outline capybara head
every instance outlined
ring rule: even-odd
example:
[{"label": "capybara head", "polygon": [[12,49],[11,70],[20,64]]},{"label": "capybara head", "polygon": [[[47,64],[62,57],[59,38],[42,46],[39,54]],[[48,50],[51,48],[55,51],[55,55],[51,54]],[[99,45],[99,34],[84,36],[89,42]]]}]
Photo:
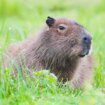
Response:
[{"label": "capybara head", "polygon": [[29,53],[28,57],[31,54],[30,60],[34,63],[31,64],[34,65],[39,62],[40,65],[45,65],[43,66],[47,68],[45,69],[50,69],[54,68],[59,69],[64,69],[71,65],[72,66],[76,66],[72,64],[76,64],[79,60],[79,58],[83,57],[88,54],[91,46],[91,39],[92,39],[89,32],[81,25],[72,20],[67,19],[63,18],[53,19],[55,18],[49,17],[48,17],[46,21],[47,27],[45,27],[41,34],[40,33],[39,37],[36,42],[32,47],[31,50],[29,48],[28,55]]},{"label": "capybara head", "polygon": [[51,50],[55,50],[55,52],[59,55],[64,56],[64,55],[68,57],[83,57],[88,54],[91,46],[91,39],[92,39],[89,32],[81,25],[76,22],[75,21],[63,18],[55,19],[51,17],[48,17],[46,21],[46,23],[48,27],[46,30],[47,34],[47,38],[46,42],[49,47],[50,45]]}]

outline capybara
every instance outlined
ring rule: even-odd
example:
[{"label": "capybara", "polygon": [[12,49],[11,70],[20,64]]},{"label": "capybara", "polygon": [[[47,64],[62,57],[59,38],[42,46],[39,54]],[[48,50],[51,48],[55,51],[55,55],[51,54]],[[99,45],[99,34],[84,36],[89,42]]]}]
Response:
[{"label": "capybara", "polygon": [[81,25],[73,20],[68,19],[64,18],[56,18],[48,17],[46,20],[46,25],[41,32],[37,35],[27,39],[25,41],[15,44],[10,45],[5,54],[4,61],[4,66],[7,67],[12,64],[15,60],[14,68],[16,68],[15,66],[18,65],[19,69],[24,69],[22,68],[27,67],[30,71],[31,74],[33,72],[31,71],[40,70],[44,70],[42,69],[50,70],[52,74],[53,73],[55,74],[59,81],[63,82],[70,81],[71,86],[74,88],[79,88],[84,86],[85,82],[90,82],[92,75],[92,56],[93,55],[89,54],[91,48],[91,44],[92,38],[90,33]]}]

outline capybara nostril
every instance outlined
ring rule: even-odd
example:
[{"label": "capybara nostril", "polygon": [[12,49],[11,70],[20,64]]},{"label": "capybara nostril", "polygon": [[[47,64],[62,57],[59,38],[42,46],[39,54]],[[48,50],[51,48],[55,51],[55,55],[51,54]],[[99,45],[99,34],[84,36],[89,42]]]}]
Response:
[{"label": "capybara nostril", "polygon": [[92,38],[90,36],[87,36],[83,37],[83,42],[86,44],[91,44],[91,42]]}]

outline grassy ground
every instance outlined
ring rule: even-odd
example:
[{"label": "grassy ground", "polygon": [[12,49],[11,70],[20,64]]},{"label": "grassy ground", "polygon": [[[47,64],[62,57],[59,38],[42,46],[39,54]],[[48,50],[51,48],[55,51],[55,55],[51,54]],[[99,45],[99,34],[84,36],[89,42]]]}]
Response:
[{"label": "grassy ground", "polygon": [[8,45],[10,43],[16,42],[22,40],[23,40],[32,32],[37,32],[45,21],[45,20],[47,16],[60,17],[67,17],[73,19],[77,21],[86,27],[92,33],[93,37],[93,53],[95,65],[94,70],[94,78],[92,86],[88,86],[85,91],[77,90],[73,91],[68,86],[63,86],[59,85],[56,81],[56,78],[51,75],[51,74],[44,72],[45,73],[40,72],[35,74],[35,78],[31,78],[27,75],[26,79],[23,78],[20,73],[16,79],[12,78],[10,74],[10,68],[7,69],[5,74],[1,64],[0,71],[0,105],[105,105],[105,52],[105,48],[104,44],[105,40],[105,20],[104,22],[105,16],[105,0],[51,0],[17,0],[0,0],[0,65],[2,62],[2,55],[4,50]]}]

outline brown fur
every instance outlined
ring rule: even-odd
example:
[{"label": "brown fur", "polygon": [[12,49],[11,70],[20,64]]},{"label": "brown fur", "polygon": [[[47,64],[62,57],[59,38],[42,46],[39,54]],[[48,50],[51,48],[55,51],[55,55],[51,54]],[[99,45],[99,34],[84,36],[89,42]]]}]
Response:
[{"label": "brown fur", "polygon": [[[7,67],[9,63],[10,65],[11,59],[15,59],[20,68],[23,68],[23,64],[24,65],[30,69],[30,71],[31,73],[33,69],[36,70],[47,69],[49,70],[56,75],[59,81],[61,81],[66,82],[68,79],[74,88],[81,87],[83,86],[86,81],[90,81],[92,73],[92,62],[91,55],[87,55],[83,57],[78,56],[81,54],[82,50],[82,37],[85,35],[89,35],[90,37],[90,33],[88,33],[84,27],[71,20],[62,18],[58,19],[55,19],[57,20],[49,27],[50,26],[46,26],[38,36],[39,37],[33,37],[15,45],[15,44],[10,46],[7,51],[5,55],[5,67]],[[65,30],[60,30],[58,27],[59,25],[63,25],[62,24],[67,27],[66,28]]]}]

